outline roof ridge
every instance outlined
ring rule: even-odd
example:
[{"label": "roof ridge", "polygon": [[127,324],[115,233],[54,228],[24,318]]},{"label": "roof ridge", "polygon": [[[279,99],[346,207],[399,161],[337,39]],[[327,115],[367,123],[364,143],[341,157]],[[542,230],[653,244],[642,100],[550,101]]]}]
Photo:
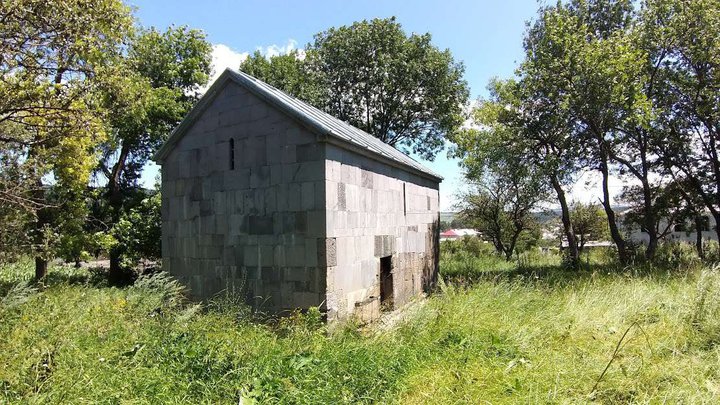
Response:
[{"label": "roof ridge", "polygon": [[248,81],[269,98],[276,104],[281,103],[287,108],[291,109],[300,118],[311,122],[313,127],[321,127],[326,133],[342,140],[364,148],[374,154],[393,161],[441,180],[444,179],[440,175],[427,168],[411,157],[367,132],[348,123],[310,104],[274,87],[269,84],[246,73],[226,68],[234,77],[244,82]]},{"label": "roof ridge", "polygon": [[309,104],[246,73],[227,68],[224,72],[220,75],[177,127],[173,131],[153,157],[155,161],[162,162],[177,141],[182,138],[185,132],[201,114],[219,92],[226,81],[230,79],[237,83],[256,95],[304,123],[317,131],[322,135],[331,136],[346,145],[352,146],[369,152],[370,158],[375,157],[394,165],[409,169],[423,176],[442,181],[443,177],[424,166],[419,162],[390,145],[383,142],[374,136]]}]

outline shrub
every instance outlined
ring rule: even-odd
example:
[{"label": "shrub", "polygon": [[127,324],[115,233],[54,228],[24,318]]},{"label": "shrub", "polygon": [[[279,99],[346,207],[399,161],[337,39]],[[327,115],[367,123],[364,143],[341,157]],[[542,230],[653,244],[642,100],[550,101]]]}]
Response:
[{"label": "shrub", "polygon": [[134,268],[141,259],[157,259],[161,257],[161,215],[160,211],[161,199],[160,192],[143,200],[138,206],[123,214],[118,222],[111,231],[116,243],[111,247],[121,258],[122,266],[126,268]]},{"label": "shrub", "polygon": [[693,245],[683,242],[666,242],[659,245],[654,258],[654,264],[665,269],[672,270],[685,270],[698,267],[702,264],[700,259]]}]

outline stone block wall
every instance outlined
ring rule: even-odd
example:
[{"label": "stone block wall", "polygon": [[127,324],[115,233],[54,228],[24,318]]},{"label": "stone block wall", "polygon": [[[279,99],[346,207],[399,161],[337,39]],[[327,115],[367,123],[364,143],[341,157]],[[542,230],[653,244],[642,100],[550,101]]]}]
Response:
[{"label": "stone block wall", "polygon": [[392,265],[394,307],[401,306],[434,284],[437,276],[439,250],[439,202],[438,183],[329,143],[325,151],[325,197],[327,243],[332,245],[335,255],[327,268],[327,310],[329,319],[338,319],[353,315],[365,320],[372,320],[380,315],[380,258],[390,256]]},{"label": "stone block wall", "polygon": [[320,305],[325,301],[326,277],[325,163],[323,145],[317,142],[315,135],[279,111],[231,81],[220,92],[166,158],[162,166],[163,267],[189,286],[192,294],[199,298],[209,298],[221,293],[245,294],[247,301],[260,309],[275,312],[298,307],[303,308]]}]

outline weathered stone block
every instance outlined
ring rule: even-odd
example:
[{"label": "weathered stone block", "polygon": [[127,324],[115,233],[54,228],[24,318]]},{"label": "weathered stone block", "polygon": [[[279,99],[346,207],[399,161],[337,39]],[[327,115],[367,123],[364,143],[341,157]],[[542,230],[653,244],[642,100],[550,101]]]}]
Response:
[{"label": "weathered stone block", "polygon": [[285,247],[282,245],[276,245],[273,250],[274,256],[274,262],[276,266],[280,266],[281,267],[286,265],[285,254]]},{"label": "weathered stone block", "polygon": [[318,265],[318,247],[314,240],[308,239],[305,244],[305,265],[314,267]]},{"label": "weathered stone block", "polygon": [[317,143],[309,143],[311,144],[298,145],[296,150],[297,160],[299,162],[319,161],[323,159],[324,151],[324,145]]},{"label": "weathered stone block", "polygon": [[293,300],[296,307],[303,308],[308,308],[320,305],[321,300],[322,301],[317,293],[301,292],[297,292],[293,294]]},{"label": "weathered stone block", "polygon": [[286,246],[285,250],[286,254],[286,265],[291,266],[295,266],[300,267],[305,265],[305,247],[302,245],[296,245],[294,246]]},{"label": "weathered stone block", "polygon": [[337,184],[337,209],[340,210],[345,210],[347,205],[346,200],[345,183],[342,183],[342,182]]},{"label": "weathered stone block", "polygon": [[270,183],[270,166],[260,166],[258,167],[252,167],[250,175],[250,188],[260,188],[269,187]]},{"label": "weathered stone block", "polygon": [[270,185],[276,185],[281,184],[283,179],[282,176],[282,166],[278,165],[272,165],[274,166],[270,166]]},{"label": "weathered stone block", "polygon": [[252,235],[269,235],[273,233],[273,221],[272,216],[264,216],[252,215],[248,217],[249,222],[249,226],[248,233]]},{"label": "weathered stone block", "polygon": [[243,265],[250,267],[255,267],[259,265],[259,251],[258,246],[247,245],[243,247]]},{"label": "weathered stone block", "polygon": [[259,245],[258,254],[258,261],[261,266],[274,266],[274,248],[270,245]]},{"label": "weathered stone block", "polygon": [[301,183],[290,183],[288,186],[288,192],[287,196],[288,200],[287,199],[288,204],[287,208],[291,211],[298,211],[302,210],[302,187]]},{"label": "weathered stone block", "polygon": [[261,275],[261,278],[264,282],[277,283],[281,281],[281,269],[269,266],[263,266],[260,271]]},{"label": "weathered stone block", "polygon": [[301,210],[310,210],[314,209],[316,205],[315,202],[315,192],[314,183],[310,182],[305,182],[301,184]]},{"label": "weathered stone block", "polygon": [[284,281],[294,282],[299,281],[308,281],[307,269],[304,267],[284,267],[283,270],[283,277]]},{"label": "weathered stone block", "polygon": [[299,163],[299,167],[294,177],[294,181],[298,181],[300,182],[322,180],[324,177],[324,161],[312,161],[310,162]]},{"label": "weathered stone block", "polygon": [[325,225],[326,212],[323,210],[318,211],[311,211],[307,212],[307,233],[310,235],[317,236],[324,235],[326,230]]},{"label": "weathered stone block", "polygon": [[373,179],[374,181],[373,173],[365,170],[363,170],[361,174],[362,180],[361,178],[363,188],[373,188]]},{"label": "weathered stone block", "polygon": [[297,162],[297,152],[296,145],[283,145],[281,151],[281,162],[284,164],[291,164]]}]

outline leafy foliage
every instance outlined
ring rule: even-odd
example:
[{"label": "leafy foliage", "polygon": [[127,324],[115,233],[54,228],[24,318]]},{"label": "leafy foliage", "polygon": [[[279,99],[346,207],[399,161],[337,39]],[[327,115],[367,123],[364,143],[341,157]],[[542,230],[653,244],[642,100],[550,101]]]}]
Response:
[{"label": "leafy foliage", "polygon": [[[201,31],[182,26],[169,28],[163,33],[153,28],[140,30],[129,39],[130,43],[127,53],[115,66],[116,74],[103,85],[103,94],[104,107],[108,109],[107,123],[112,129],[113,136],[103,145],[104,153],[97,170],[108,179],[106,200],[110,215],[110,222],[113,226],[134,207],[134,199],[125,197],[134,194],[141,171],[147,161],[187,113],[199,96],[200,87],[206,83],[210,74],[211,47]],[[119,250],[111,249],[111,272],[120,278],[120,264]],[[134,251],[136,247],[124,247],[120,250]]]},{"label": "leafy foliage", "polygon": [[499,254],[502,254],[508,261],[517,251],[526,249],[534,244],[539,238],[539,227],[532,213],[546,197],[547,191],[536,177],[516,167],[516,170],[500,170],[486,174],[481,183],[477,187],[477,192],[465,196],[464,201],[465,206],[461,215],[472,223],[475,229],[479,230],[482,236],[491,242]]},{"label": "leafy foliage", "polygon": [[[121,53],[123,41],[131,27],[132,21],[128,8],[119,0],[23,1],[10,0],[0,5],[0,101],[0,199],[7,208],[1,210],[11,218],[0,222],[11,226],[0,233],[16,232],[23,221],[28,239],[16,238],[21,247],[30,242],[32,252],[36,254],[37,277],[45,277],[48,259],[54,257],[57,237],[63,225],[53,223],[50,209],[57,203],[62,210],[83,215],[78,209],[83,204],[74,197],[82,195],[98,157],[98,146],[106,137],[107,133],[102,121],[103,113],[97,97],[97,89],[109,73],[106,66]],[[62,191],[63,199],[48,201],[46,178],[54,179],[54,187]]]},{"label": "leafy foliage", "polygon": [[574,230],[577,236],[578,249],[582,251],[587,241],[605,241],[609,234],[608,229],[606,215],[602,208],[594,204],[584,204],[576,201],[572,206],[570,215]]},{"label": "leafy foliage", "polygon": [[160,207],[161,203],[160,193],[156,192],[151,196],[146,198],[137,206],[124,213],[112,229],[111,233],[115,240],[115,244],[110,250],[120,257],[123,267],[130,269],[134,267],[141,259],[156,260],[161,257],[161,224],[162,220]]},{"label": "leafy foliage", "polygon": [[[491,98],[482,101],[473,115],[479,127],[455,135],[457,157],[461,157],[470,177],[477,177],[476,171],[492,162],[521,156],[525,164],[536,168],[554,189],[562,211],[564,236],[569,242],[576,239],[564,190],[583,171],[597,171],[601,177],[602,203],[611,237],[617,248],[620,260],[627,264],[631,259],[631,251],[618,225],[609,186],[610,176],[635,180],[639,187],[626,190],[625,198],[633,202],[632,223],[641,226],[649,238],[644,255],[652,260],[665,231],[658,225],[681,212],[698,217],[698,206],[703,205],[720,221],[717,175],[720,171],[717,156],[718,89],[717,74],[718,2],[710,0],[679,2],[656,0],[633,2],[626,0],[571,0],[541,7],[537,18],[530,23],[524,39],[525,57],[512,80],[490,82]],[[702,250],[700,238],[697,249]]]}]

